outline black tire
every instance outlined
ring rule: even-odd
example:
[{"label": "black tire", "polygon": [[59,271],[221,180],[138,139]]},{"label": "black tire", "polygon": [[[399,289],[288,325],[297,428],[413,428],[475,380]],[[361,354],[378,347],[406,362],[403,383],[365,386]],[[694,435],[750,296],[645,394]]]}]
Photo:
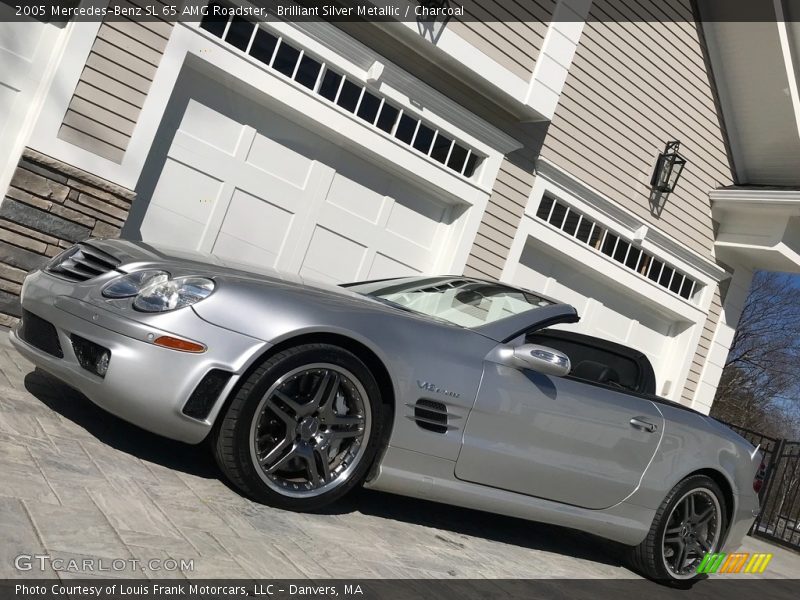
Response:
[{"label": "black tire", "polygon": [[[689,561],[695,554],[718,552],[721,545],[724,540],[727,526],[725,498],[719,486],[710,478],[704,475],[695,475],[686,478],[676,485],[667,495],[657,511],[647,537],[637,546],[630,548],[627,557],[629,565],[636,571],[654,580],[676,586],[688,586],[703,576],[695,572],[699,559]],[[709,543],[708,536],[703,537],[702,543],[709,546],[707,551],[694,541],[701,535],[683,537],[683,521],[690,523],[688,530],[695,529],[691,525],[692,519],[684,519],[684,506],[689,495],[693,495],[698,503],[702,500],[709,500],[708,509],[716,509],[714,542]],[[667,527],[671,524],[669,539],[680,538],[685,544],[687,540],[696,547],[683,563],[687,571],[677,574],[667,563],[678,563],[675,553],[678,546],[670,544],[669,550],[665,546]],[[715,507],[710,495],[717,500]],[[681,531],[676,534],[675,529],[679,527]]]},{"label": "black tire", "polygon": [[[304,344],[284,350],[270,357],[248,375],[218,419],[212,434],[211,444],[218,464],[227,478],[246,495],[259,502],[294,511],[311,511],[323,508],[337,501],[362,482],[375,458],[382,440],[386,411],[377,382],[365,364],[354,354],[340,347],[327,344]],[[339,466],[345,466],[339,474],[321,473],[323,460],[316,450],[309,450],[311,457],[291,458],[287,465],[305,464],[308,482],[292,489],[292,482],[302,478],[299,470],[296,478],[267,473],[267,469],[257,466],[261,426],[269,419],[269,426],[283,429],[274,450],[282,443],[315,446],[317,437],[301,438],[312,434],[302,428],[301,421],[317,419],[314,436],[324,436],[324,429],[333,429],[334,425],[326,426],[321,411],[302,419],[293,412],[290,404],[282,405],[281,386],[294,385],[299,391],[306,377],[319,382],[319,397],[325,395],[336,399],[329,402],[341,403],[345,394],[352,394],[350,402],[359,400],[364,423],[357,449],[349,449],[353,456],[343,459]],[[311,462],[323,484],[319,489],[305,490],[302,485],[312,486]],[[357,420],[358,416],[334,414],[328,421]],[[287,414],[297,419],[298,425],[294,434],[285,418]],[[296,406],[304,409],[312,404],[316,396],[305,403],[297,402]],[[291,445],[283,454],[291,454],[295,446]],[[332,383],[326,384],[327,373],[331,373]],[[358,430],[358,424],[347,425],[353,431]],[[275,403],[280,404],[280,410],[272,410]],[[337,443],[346,446],[347,440],[343,439]],[[289,442],[290,436],[296,436],[296,441]],[[267,432],[267,441],[274,441]],[[265,395],[271,392],[270,401]],[[299,383],[291,384],[299,378]]]}]

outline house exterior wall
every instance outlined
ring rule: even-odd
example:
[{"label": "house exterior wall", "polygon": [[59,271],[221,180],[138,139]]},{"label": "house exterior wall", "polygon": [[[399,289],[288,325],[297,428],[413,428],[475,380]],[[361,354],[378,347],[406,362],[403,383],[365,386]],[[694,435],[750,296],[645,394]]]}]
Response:
[{"label": "house exterior wall", "polygon": [[539,0],[521,3],[507,2],[495,0],[464,2],[466,16],[474,20],[462,20],[454,19],[447,25],[450,29],[468,42],[483,50],[487,55],[515,74],[526,80],[530,78],[543,43],[549,23],[557,3],[553,0]]},{"label": "house exterior wall", "polygon": [[[703,58],[702,40],[688,8],[675,16],[686,21],[649,23],[642,20],[657,14],[662,3],[651,0],[631,4],[630,14],[620,15],[616,9],[621,4],[598,0],[593,5],[586,25],[555,116],[550,126],[541,155],[702,256],[710,260],[714,236],[708,191],[733,183],[720,114],[715,105],[713,85]],[[660,217],[651,211],[649,183],[656,157],[668,140],[682,140],[681,151],[688,161],[677,190],[669,196]],[[627,16],[631,22],[608,22],[609,17]]]},{"label": "house exterior wall", "polygon": [[[463,270],[468,275],[500,279],[507,271],[510,253],[531,205],[538,179],[537,166],[543,161],[564,172],[633,221],[646,223],[670,241],[670,248],[691,261],[713,265],[713,231],[707,192],[732,182],[724,136],[703,51],[703,42],[687,5],[680,5],[674,21],[655,25],[646,21],[667,10],[654,0],[627,3],[628,16],[615,13],[620,4],[597,0],[585,25],[570,28],[563,22],[551,22],[554,11],[575,11],[582,0],[541,0],[509,3],[490,0],[468,6],[474,17],[489,17],[489,21],[451,21],[447,26],[468,48],[514,76],[534,94],[546,93],[554,111],[552,122],[534,115],[518,96],[511,102],[500,86],[476,89],[466,54],[461,65],[445,62],[414,40],[407,44],[378,25],[341,23],[337,27],[478,120],[515,139],[520,146],[499,159]],[[142,117],[148,96],[166,104],[170,91],[156,85],[165,54],[176,29],[186,34],[186,26],[159,21],[147,23],[124,21],[99,24],[55,133],[56,140],[121,167],[127,178],[110,181],[38,152],[36,143],[26,150],[0,209],[3,253],[0,257],[0,310],[6,323],[20,313],[15,298],[26,269],[35,268],[61,248],[85,235],[118,236],[135,196],[131,154],[143,119],[155,136],[158,124]],[[705,311],[694,333],[680,334],[692,353],[678,398],[687,403],[693,402],[720,317],[722,300],[712,276],[711,287],[693,311]],[[668,139],[682,140],[681,150],[689,162],[678,187],[659,214],[650,209],[649,179],[657,154]],[[545,60],[564,76],[543,73]],[[174,83],[179,67],[172,62],[166,66]],[[607,22],[627,16],[628,23]],[[145,161],[140,148],[136,160]]]}]

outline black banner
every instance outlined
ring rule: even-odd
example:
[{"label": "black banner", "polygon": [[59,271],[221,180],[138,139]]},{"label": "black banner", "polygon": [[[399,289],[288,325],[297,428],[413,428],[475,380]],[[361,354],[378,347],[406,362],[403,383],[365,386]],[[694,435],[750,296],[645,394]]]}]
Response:
[{"label": "black banner", "polygon": [[0,0],[0,21],[7,22],[33,20],[53,22],[112,20],[197,22],[205,17],[240,16],[261,20],[316,21],[344,22],[361,21],[432,21],[445,22],[451,20],[466,22],[531,22],[574,21],[674,23],[703,21],[777,21],[800,22],[800,0],[783,0],[778,5],[771,0],[593,0],[443,0],[249,0],[66,0]]},{"label": "black banner", "polygon": [[796,600],[800,591],[800,580],[746,579],[733,575],[694,582],[690,585],[674,587],[645,580],[590,580],[568,579],[512,580],[497,579],[463,580],[341,580],[152,580],[114,579],[3,580],[0,584],[0,598],[20,600],[81,600],[96,599],[109,600],[199,600],[222,599],[309,600],[338,598],[356,600],[413,600],[417,599],[456,600],[518,599],[535,600],[671,600],[675,599],[710,600],[750,600],[757,598],[776,600]]}]

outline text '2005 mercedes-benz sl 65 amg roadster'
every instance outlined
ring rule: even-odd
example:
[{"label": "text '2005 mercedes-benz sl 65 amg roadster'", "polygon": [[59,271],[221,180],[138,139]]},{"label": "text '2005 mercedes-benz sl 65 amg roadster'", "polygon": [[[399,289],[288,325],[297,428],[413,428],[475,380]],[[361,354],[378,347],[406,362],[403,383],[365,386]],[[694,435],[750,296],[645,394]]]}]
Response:
[{"label": "text '2005 mercedes-benz sl 65 amg roadster'", "polygon": [[119,240],[89,240],[72,247],[26,278],[22,291],[23,319],[10,335],[14,346],[38,367],[75,388],[105,410],[154,433],[193,444],[208,439],[225,476],[248,497],[290,510],[315,510],[332,503],[358,485],[582,530],[629,545],[632,565],[651,578],[670,581],[693,579],[704,554],[737,548],[757,513],[761,454],[731,430],[711,418],[656,396],[653,369],[644,355],[624,346],[566,330],[563,325],[579,321],[575,308],[508,285],[458,276],[398,278],[337,286],[305,283],[298,277],[256,273],[216,257]]}]

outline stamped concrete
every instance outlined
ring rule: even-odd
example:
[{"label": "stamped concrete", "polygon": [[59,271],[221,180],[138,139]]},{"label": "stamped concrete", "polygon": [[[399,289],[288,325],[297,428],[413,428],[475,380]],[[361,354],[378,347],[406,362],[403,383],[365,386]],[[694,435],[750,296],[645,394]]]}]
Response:
[{"label": "stamped concrete", "polygon": [[[218,577],[298,578],[315,577],[364,578],[528,578],[546,577],[637,578],[621,564],[619,547],[581,532],[363,490],[325,514],[296,514],[253,503],[226,485],[205,446],[188,446],[152,435],[99,410],[81,395],[36,370],[11,348],[5,331],[0,331],[0,578],[86,576],[207,578]],[[743,551],[775,553],[766,576],[795,578],[800,571],[800,555],[748,537]],[[15,556],[43,554],[62,561],[61,566],[93,564],[90,570],[41,569],[35,562],[31,570],[15,569]],[[184,568],[159,568],[169,559],[185,560]]]}]

